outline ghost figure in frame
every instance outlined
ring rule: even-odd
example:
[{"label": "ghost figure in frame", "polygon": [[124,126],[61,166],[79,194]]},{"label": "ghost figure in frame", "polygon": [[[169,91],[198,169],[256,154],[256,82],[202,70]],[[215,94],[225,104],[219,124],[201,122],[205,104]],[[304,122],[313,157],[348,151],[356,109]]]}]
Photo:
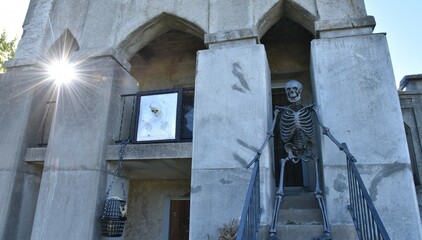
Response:
[{"label": "ghost figure in frame", "polygon": [[324,225],[323,234],[315,239],[323,240],[327,240],[331,239],[331,232],[325,205],[321,190],[319,184],[319,180],[318,165],[319,159],[312,151],[312,138],[314,135],[314,123],[312,113],[314,110],[314,104],[305,107],[301,104],[302,84],[296,80],[289,80],[286,85],[286,92],[288,100],[291,104],[286,107],[276,107],[277,111],[281,110],[280,127],[280,132],[281,138],[284,144],[284,148],[287,156],[281,159],[280,183],[277,191],[274,211],[270,231],[270,239],[277,239],[276,232],[276,224],[281,203],[285,195],[283,188],[284,180],[284,175],[285,165],[287,161],[291,161],[295,164],[301,161],[307,162],[308,160],[314,161],[315,167],[315,177],[316,185],[314,195],[318,203],[321,210]]},{"label": "ghost figure in frame", "polygon": [[145,128],[144,132],[142,132],[145,137],[158,137],[162,138],[166,137],[168,125],[169,125],[162,106],[163,105],[158,102],[151,102],[143,115],[142,122]]}]

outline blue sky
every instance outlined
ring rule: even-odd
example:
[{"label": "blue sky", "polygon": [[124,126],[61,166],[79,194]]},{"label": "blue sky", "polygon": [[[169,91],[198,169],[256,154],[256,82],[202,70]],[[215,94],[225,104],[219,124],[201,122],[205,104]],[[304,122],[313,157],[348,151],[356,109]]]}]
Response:
[{"label": "blue sky", "polygon": [[[399,82],[405,75],[418,74],[422,74],[422,0],[365,0],[368,15],[371,15],[375,17],[377,24],[374,32],[386,32],[395,75],[396,82]],[[0,31],[5,29],[10,36],[20,36],[22,32],[21,28],[29,2],[29,0],[0,0]]]},{"label": "blue sky", "polygon": [[377,24],[374,32],[386,32],[389,47],[395,75],[396,82],[400,81],[405,75],[422,74],[422,0],[366,0],[365,3],[368,15],[374,16]]}]

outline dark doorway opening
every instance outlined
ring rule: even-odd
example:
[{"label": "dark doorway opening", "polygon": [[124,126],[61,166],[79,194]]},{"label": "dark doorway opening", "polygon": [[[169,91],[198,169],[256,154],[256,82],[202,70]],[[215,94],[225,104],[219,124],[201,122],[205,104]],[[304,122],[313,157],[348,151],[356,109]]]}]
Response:
[{"label": "dark doorway opening", "polygon": [[170,200],[170,212],[169,240],[189,240],[189,226],[190,204],[190,200]]},{"label": "dark doorway opening", "polygon": [[[284,186],[286,187],[303,186],[303,181],[302,160],[295,164],[291,161],[287,161],[285,166],[284,181]],[[275,165],[276,185],[278,188],[280,181],[280,159],[286,156],[286,153],[284,149],[284,144],[280,137],[279,120],[278,118],[274,132],[274,157]],[[272,93],[273,113],[276,106],[285,106],[289,105],[285,92],[285,88],[272,88]]]},{"label": "dark doorway opening", "polygon": [[406,139],[408,144],[408,149],[411,162],[411,166],[413,175],[414,182],[416,186],[420,186],[421,185],[420,176],[419,176],[417,163],[415,151],[413,141],[412,132],[410,127],[405,123],[404,124],[405,131],[406,135]]}]

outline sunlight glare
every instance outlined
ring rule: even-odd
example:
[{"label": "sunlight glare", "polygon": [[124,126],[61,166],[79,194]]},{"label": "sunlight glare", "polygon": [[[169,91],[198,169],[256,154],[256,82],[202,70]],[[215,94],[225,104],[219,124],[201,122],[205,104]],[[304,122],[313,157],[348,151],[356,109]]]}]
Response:
[{"label": "sunlight glare", "polygon": [[75,77],[75,72],[74,65],[69,63],[68,62],[64,60],[59,60],[61,61],[54,62],[49,65],[48,70],[49,75],[51,80],[54,80],[58,85],[67,84],[71,82],[76,76]]}]

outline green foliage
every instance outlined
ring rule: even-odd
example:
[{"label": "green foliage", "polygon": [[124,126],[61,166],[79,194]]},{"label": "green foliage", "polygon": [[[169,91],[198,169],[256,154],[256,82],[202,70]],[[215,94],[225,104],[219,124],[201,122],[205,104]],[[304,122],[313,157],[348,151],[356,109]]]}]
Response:
[{"label": "green foliage", "polygon": [[13,58],[15,53],[16,47],[17,38],[16,37],[12,40],[11,41],[7,41],[7,35],[4,29],[0,36],[0,73],[2,73],[6,71],[6,70],[3,65],[4,63],[5,62],[12,59]]}]

